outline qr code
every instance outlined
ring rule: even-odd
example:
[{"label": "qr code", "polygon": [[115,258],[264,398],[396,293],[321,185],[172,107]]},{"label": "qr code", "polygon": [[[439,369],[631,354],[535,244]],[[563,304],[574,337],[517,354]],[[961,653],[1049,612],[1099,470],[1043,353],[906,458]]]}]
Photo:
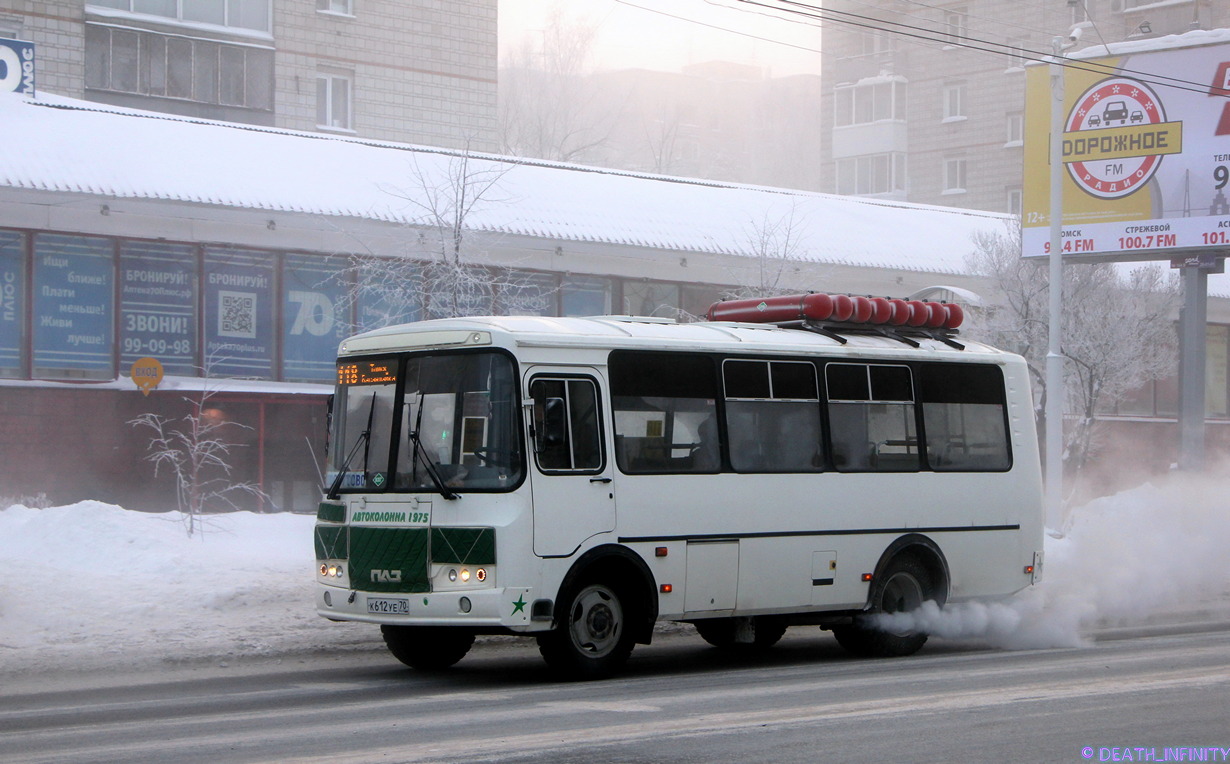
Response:
[{"label": "qr code", "polygon": [[219,325],[218,332],[219,336],[235,338],[256,339],[256,313],[257,295],[253,293],[245,293],[222,291],[219,294]]}]

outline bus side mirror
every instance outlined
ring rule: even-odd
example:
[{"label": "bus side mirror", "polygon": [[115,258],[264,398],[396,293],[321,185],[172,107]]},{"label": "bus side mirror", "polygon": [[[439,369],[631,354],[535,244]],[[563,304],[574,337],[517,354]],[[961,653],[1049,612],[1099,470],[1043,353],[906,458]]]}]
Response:
[{"label": "bus side mirror", "polygon": [[562,445],[566,442],[566,419],[565,414],[566,408],[564,399],[557,397],[547,397],[543,405],[541,426],[537,429],[535,447],[537,453],[541,453],[548,449]]}]

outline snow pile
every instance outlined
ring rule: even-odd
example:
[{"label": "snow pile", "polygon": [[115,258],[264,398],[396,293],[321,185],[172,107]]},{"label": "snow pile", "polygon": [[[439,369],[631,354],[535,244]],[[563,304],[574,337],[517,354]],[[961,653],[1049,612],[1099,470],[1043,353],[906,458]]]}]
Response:
[{"label": "snow pile", "polygon": [[1148,484],[1117,495],[1098,499],[1076,510],[1066,534],[1046,539],[1044,581],[1007,603],[960,603],[940,610],[930,602],[914,614],[886,616],[882,620],[889,628],[914,627],[942,637],[987,639],[994,645],[1009,648],[1036,648],[1084,645],[1092,628],[1142,625],[1160,622],[1230,616],[1230,565],[1226,565],[1226,551],[1230,546],[1230,504],[1224,480],[1176,477],[1160,485]]},{"label": "snow pile", "polygon": [[92,500],[62,507],[33,509],[18,505],[0,511],[0,553],[9,570],[0,583],[0,674],[61,668],[97,668],[301,652],[359,640],[379,642],[379,633],[370,627],[334,625],[315,615],[313,604],[313,516],[240,513],[206,517],[204,531],[189,539],[181,514],[142,514]]}]

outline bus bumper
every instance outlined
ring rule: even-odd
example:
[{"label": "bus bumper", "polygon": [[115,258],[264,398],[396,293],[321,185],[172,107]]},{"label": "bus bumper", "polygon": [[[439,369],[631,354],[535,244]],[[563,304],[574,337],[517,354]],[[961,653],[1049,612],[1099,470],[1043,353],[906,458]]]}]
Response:
[{"label": "bus bumper", "polygon": [[426,593],[375,593],[317,584],[316,607],[318,615],[333,620],[357,621],[382,624],[492,628],[505,628],[515,631],[529,631],[544,630],[550,627],[550,618],[533,618],[534,592],[528,588],[499,588]]}]

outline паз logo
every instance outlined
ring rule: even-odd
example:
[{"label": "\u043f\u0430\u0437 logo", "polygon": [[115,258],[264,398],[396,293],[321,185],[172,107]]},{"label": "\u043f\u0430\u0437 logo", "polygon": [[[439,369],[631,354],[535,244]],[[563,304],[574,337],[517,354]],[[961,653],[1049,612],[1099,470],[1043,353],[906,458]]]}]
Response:
[{"label": "\u043f\u0430\u0437 logo", "polygon": [[1182,152],[1182,122],[1167,122],[1162,102],[1148,86],[1129,78],[1113,77],[1097,83],[1082,94],[1069,114],[1063,138],[1063,159],[1074,182],[1085,192],[1102,199],[1119,199],[1135,193],[1149,181],[1157,170],[1164,155]]}]

